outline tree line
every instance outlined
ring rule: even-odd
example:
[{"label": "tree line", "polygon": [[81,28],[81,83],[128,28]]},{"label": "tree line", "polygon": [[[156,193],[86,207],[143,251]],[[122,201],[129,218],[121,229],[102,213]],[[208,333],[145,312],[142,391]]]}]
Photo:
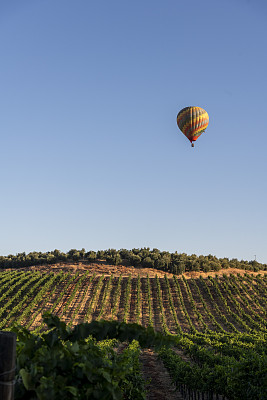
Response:
[{"label": "tree line", "polygon": [[139,249],[135,248],[131,250],[123,249],[118,250],[114,249],[92,251],[94,250],[87,251],[83,248],[80,250],[72,249],[65,253],[57,249],[47,252],[31,252],[27,254],[24,252],[6,256],[0,256],[0,268],[4,269],[9,268],[16,268],[43,265],[49,265],[57,263],[66,262],[98,263],[103,262],[110,265],[114,265],[133,266],[137,268],[153,268],[174,274],[181,274],[185,272],[198,271],[204,272],[217,271],[221,269],[234,268],[253,271],[267,270],[267,264],[260,263],[255,260],[251,261],[223,258],[218,258],[210,254],[206,256],[202,255],[198,256],[194,254],[190,255],[184,253],[161,251],[155,248],[153,249],[146,247]]}]

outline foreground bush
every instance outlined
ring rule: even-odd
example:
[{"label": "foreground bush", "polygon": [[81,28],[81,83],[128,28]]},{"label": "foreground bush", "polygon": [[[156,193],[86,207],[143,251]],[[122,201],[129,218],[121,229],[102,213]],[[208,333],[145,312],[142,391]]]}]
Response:
[{"label": "foreground bush", "polygon": [[[144,381],[141,376],[139,361],[140,346],[137,338],[143,346],[167,344],[168,339],[150,329],[146,329],[134,324],[130,325],[114,321],[110,322],[103,321],[77,325],[73,330],[68,327],[56,317],[46,314],[44,320],[48,327],[48,331],[38,336],[21,327],[14,328],[18,338],[17,351],[17,374],[15,399],[28,400],[78,399],[76,400],[96,399],[117,400],[125,398],[134,400],[145,399]],[[122,352],[115,351],[119,340],[126,343]]]}]

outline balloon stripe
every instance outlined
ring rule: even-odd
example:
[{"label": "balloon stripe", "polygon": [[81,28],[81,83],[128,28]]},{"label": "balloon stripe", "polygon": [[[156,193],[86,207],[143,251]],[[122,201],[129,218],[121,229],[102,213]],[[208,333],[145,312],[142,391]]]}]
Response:
[{"label": "balloon stripe", "polygon": [[183,123],[179,123],[178,125],[179,127],[182,131],[188,127],[188,125],[193,126],[191,127],[197,128],[197,125],[201,126],[205,123],[209,124],[208,123],[209,121],[208,116],[205,118],[201,116],[199,119],[196,118],[192,120],[188,119],[183,121]]},{"label": "balloon stripe", "polygon": [[208,114],[205,112],[206,115],[196,116],[195,118],[191,118],[190,115],[184,115],[183,118],[177,118],[177,123],[179,127],[184,125],[184,123],[191,122],[192,124],[196,123],[198,119],[202,120],[205,119],[209,120]]},{"label": "balloon stripe", "polygon": [[199,132],[205,130],[208,125],[207,122],[205,125],[203,122],[199,128],[195,128],[189,125],[184,131],[183,133],[186,135],[190,134],[194,134]]}]

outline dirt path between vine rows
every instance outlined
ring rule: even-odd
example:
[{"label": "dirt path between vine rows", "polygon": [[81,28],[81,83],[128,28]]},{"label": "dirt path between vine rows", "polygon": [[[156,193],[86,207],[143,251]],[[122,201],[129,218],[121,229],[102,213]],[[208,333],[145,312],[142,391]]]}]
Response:
[{"label": "dirt path between vine rows", "polygon": [[175,388],[171,381],[171,379],[168,372],[164,366],[162,361],[158,359],[156,354],[153,350],[149,349],[144,349],[141,354],[140,359],[142,366],[144,379],[148,381],[147,388],[147,400],[184,400],[183,396],[177,391],[175,391]]}]

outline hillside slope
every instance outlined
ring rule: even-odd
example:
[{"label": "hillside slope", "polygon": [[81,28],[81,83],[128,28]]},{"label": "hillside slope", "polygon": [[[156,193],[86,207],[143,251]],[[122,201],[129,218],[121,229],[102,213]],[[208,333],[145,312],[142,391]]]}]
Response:
[{"label": "hillside slope", "polygon": [[120,321],[140,323],[144,326],[152,326],[157,330],[171,333],[208,330],[215,331],[241,332],[260,329],[266,332],[267,320],[266,312],[267,288],[267,274],[256,274],[252,272],[241,275],[238,271],[232,271],[227,269],[225,274],[210,273],[208,276],[194,272],[179,276],[175,276],[151,269],[140,269],[102,265],[93,265],[89,266],[77,263],[76,265],[57,265],[11,270],[0,273],[1,282],[0,303],[1,317],[0,328],[10,326],[14,323],[20,323],[31,329],[35,329],[39,326],[43,311],[50,311],[57,315],[71,325],[96,319],[116,319]]}]

